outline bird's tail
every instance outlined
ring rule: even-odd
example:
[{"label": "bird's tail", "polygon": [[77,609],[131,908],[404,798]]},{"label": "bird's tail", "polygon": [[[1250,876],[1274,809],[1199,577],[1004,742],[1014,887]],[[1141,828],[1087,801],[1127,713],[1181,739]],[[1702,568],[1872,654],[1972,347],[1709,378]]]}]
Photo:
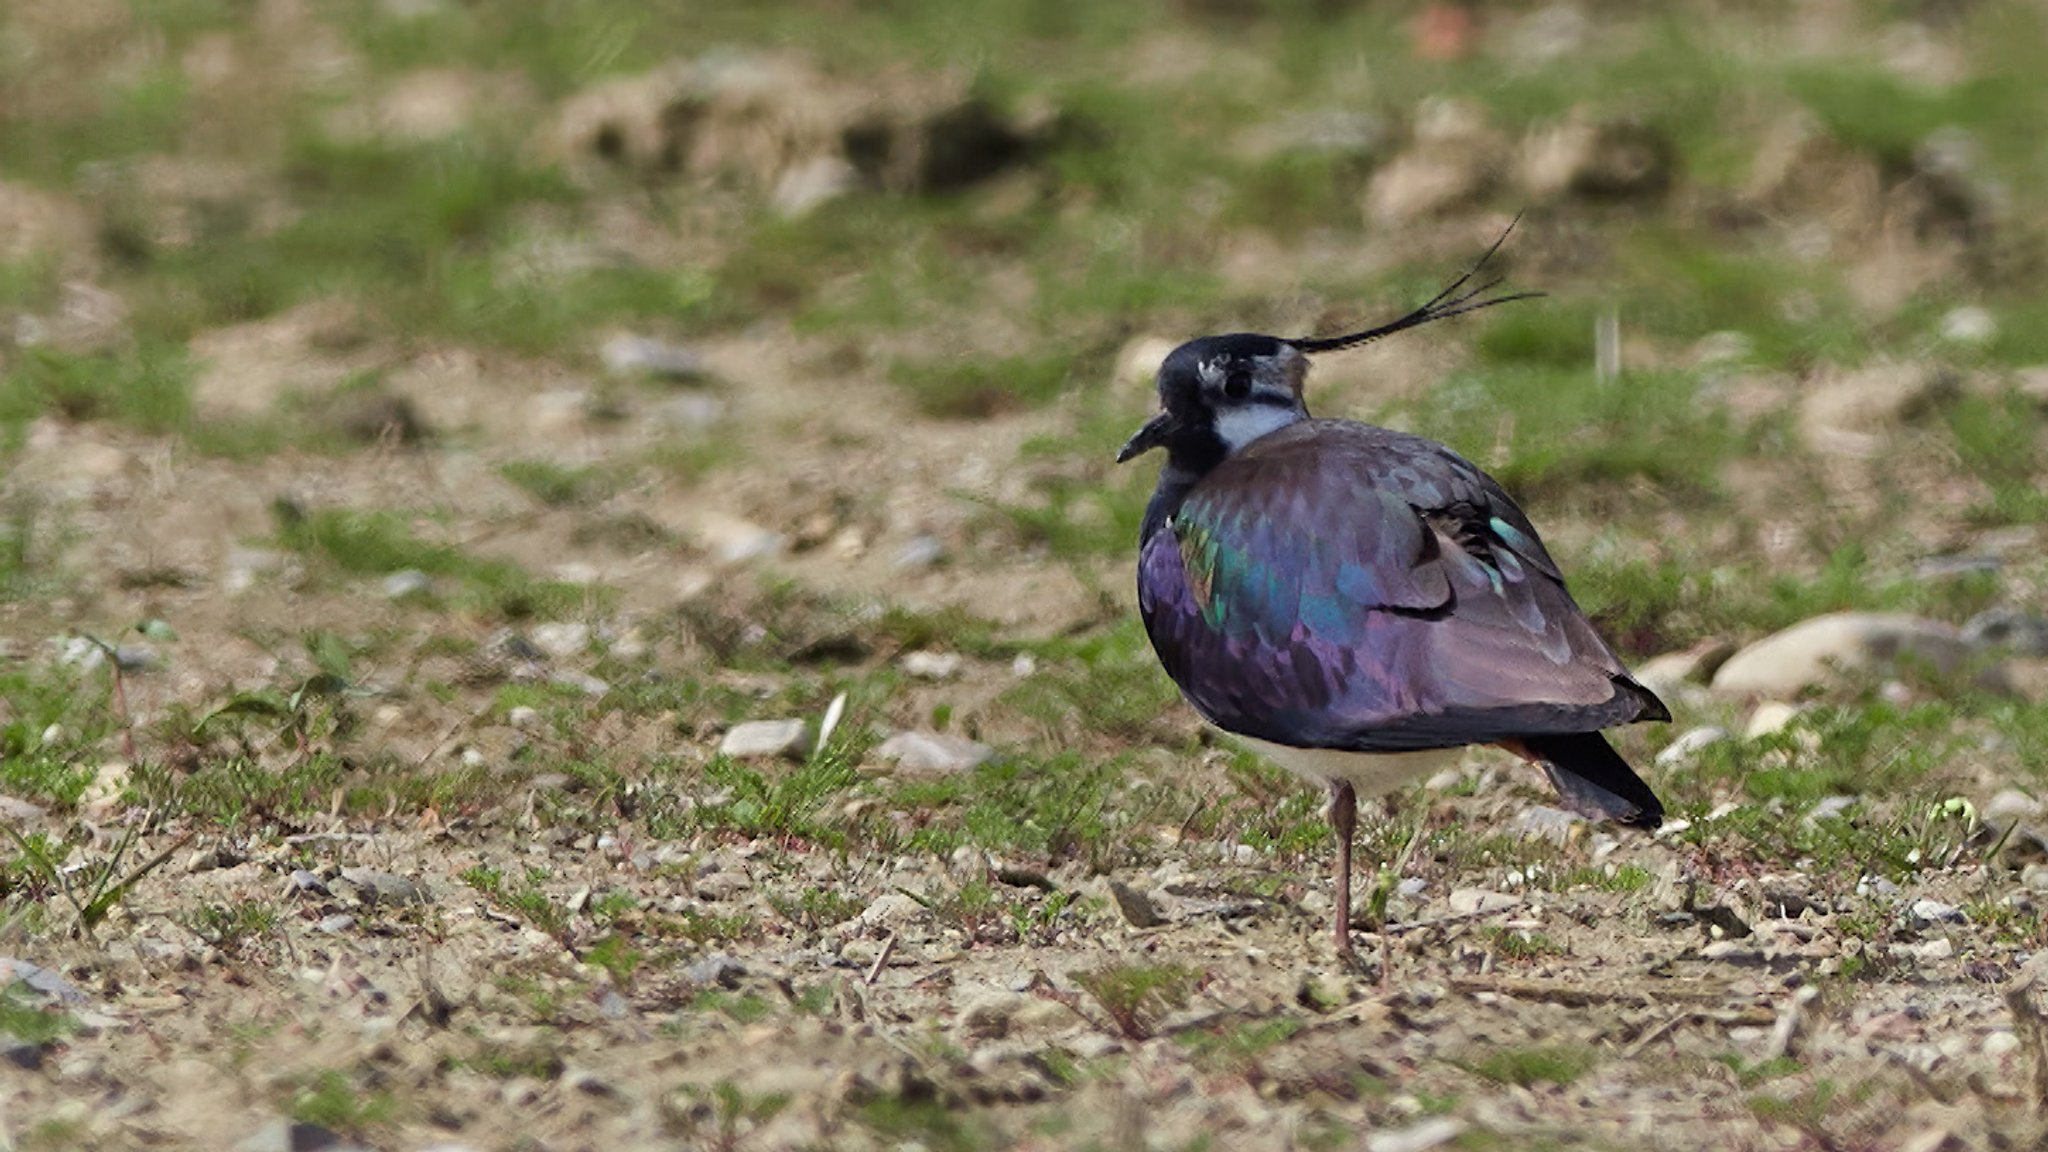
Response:
[{"label": "bird's tail", "polygon": [[1566,807],[1589,819],[1606,820],[1651,829],[1661,826],[1664,809],[1655,794],[1598,731],[1523,737],[1501,745],[1543,768]]}]

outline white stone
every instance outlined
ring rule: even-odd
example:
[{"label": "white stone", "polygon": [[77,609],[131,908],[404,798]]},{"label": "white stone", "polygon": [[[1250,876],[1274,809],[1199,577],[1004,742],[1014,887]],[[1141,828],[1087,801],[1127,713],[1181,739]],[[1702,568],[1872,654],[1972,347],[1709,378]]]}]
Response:
[{"label": "white stone", "polygon": [[1776,700],[1768,700],[1759,704],[1752,712],[1744,728],[1744,739],[1754,740],[1783,731],[1804,711],[1801,707]]},{"label": "white stone", "polygon": [[1455,915],[1470,915],[1502,910],[1519,906],[1522,902],[1519,898],[1507,894],[1476,888],[1460,888],[1451,892],[1448,898],[1450,912]]},{"label": "white stone", "polygon": [[1838,612],[1809,619],[1748,645],[1723,664],[1713,677],[1712,688],[1719,693],[1787,698],[1834,680],[1838,675],[1890,668],[1902,660],[1923,663],[1946,675],[1960,668],[1973,651],[1957,629],[1944,623],[1898,613]]},{"label": "white stone", "polygon": [[1931,899],[1919,899],[1910,906],[1909,912],[1910,918],[1917,926],[1924,927],[1939,923],[1967,923],[1967,918],[1961,909],[1955,906]]},{"label": "white stone", "polygon": [[695,380],[704,374],[703,358],[695,353],[662,340],[629,334],[617,334],[606,340],[600,351],[600,357],[607,371],[620,376],[645,375],[677,380]]},{"label": "white stone", "polygon": [[1365,1143],[1366,1152],[1425,1152],[1456,1140],[1467,1128],[1466,1122],[1458,1118],[1445,1116],[1434,1118],[1404,1129],[1375,1132],[1367,1137]]},{"label": "white stone", "polygon": [[1660,767],[1676,767],[1690,760],[1701,750],[1709,746],[1730,739],[1726,729],[1716,726],[1699,726],[1691,729],[1681,734],[1655,756],[1655,763]]},{"label": "white stone", "polygon": [[927,915],[927,909],[909,895],[899,892],[889,892],[880,896],[859,914],[857,919],[862,925],[873,928],[896,928]]},{"label": "white stone", "polygon": [[992,758],[993,748],[959,736],[916,730],[896,733],[875,750],[878,758],[895,765],[899,771],[915,774],[939,775],[970,771]]},{"label": "white stone", "polygon": [[900,660],[906,674],[923,679],[936,680],[950,679],[958,673],[963,663],[962,657],[955,653],[940,653],[920,650],[908,653]]},{"label": "white stone", "polygon": [[425,573],[417,569],[403,569],[386,575],[382,583],[382,592],[387,599],[397,600],[424,594],[431,589],[431,578]]},{"label": "white stone", "polygon": [[582,655],[589,647],[592,631],[589,625],[581,622],[550,622],[539,624],[532,628],[529,637],[534,646],[554,659],[560,660]]},{"label": "white stone", "polygon": [[736,759],[760,759],[780,757],[799,760],[809,751],[810,741],[808,724],[800,719],[747,721],[736,725],[726,732],[718,748],[719,754]]},{"label": "white stone", "polygon": [[1940,324],[1940,336],[1950,342],[1974,346],[1987,345],[1998,336],[1998,322],[1991,312],[1981,306],[1967,305],[1953,309],[1942,317]]}]

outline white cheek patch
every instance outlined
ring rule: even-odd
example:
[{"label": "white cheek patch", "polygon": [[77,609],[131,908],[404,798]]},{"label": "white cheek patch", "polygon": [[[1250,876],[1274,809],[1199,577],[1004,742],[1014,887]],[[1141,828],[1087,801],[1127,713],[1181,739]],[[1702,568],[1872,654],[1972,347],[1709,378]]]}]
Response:
[{"label": "white cheek patch", "polygon": [[1302,416],[1297,410],[1276,405],[1255,404],[1242,407],[1222,410],[1214,414],[1214,430],[1229,452],[1236,452],[1259,438],[1299,420]]}]

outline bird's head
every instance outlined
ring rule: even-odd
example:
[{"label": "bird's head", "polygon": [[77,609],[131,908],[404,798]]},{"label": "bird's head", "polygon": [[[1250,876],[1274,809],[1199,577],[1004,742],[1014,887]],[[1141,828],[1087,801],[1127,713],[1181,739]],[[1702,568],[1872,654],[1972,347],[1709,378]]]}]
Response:
[{"label": "bird's head", "polygon": [[1308,359],[1288,341],[1266,335],[1232,334],[1204,337],[1182,344],[1164,359],[1156,380],[1162,410],[1141,428],[1118,453],[1120,463],[1155,448],[1165,448],[1174,464],[1199,473],[1269,432],[1308,416],[1301,397]]},{"label": "bird's head", "polygon": [[1170,468],[1199,475],[1266,434],[1308,417],[1302,396],[1310,355],[1353,347],[1424,324],[1541,293],[1486,294],[1502,282],[1497,278],[1467,287],[1512,232],[1513,222],[1468,271],[1421,307],[1389,323],[1341,336],[1288,338],[1249,334],[1200,337],[1175,348],[1162,362],[1157,381],[1162,410],[1138,430],[1117,454],[1121,464],[1158,447],[1167,449]]}]

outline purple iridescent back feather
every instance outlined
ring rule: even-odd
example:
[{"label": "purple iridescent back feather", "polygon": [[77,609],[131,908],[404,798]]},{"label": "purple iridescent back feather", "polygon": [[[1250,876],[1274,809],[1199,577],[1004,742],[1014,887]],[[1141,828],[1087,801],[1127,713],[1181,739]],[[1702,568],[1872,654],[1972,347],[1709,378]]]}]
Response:
[{"label": "purple iridescent back feather", "polygon": [[1260,439],[1209,472],[1142,544],[1138,589],[1145,624],[1164,666],[1196,708],[1225,730],[1287,745],[1371,751],[1411,750],[1598,729],[1637,720],[1669,718],[1659,700],[1633,680],[1575,605],[1533,526],[1497,484],[1464,459],[1431,441],[1350,421],[1302,421]]}]

